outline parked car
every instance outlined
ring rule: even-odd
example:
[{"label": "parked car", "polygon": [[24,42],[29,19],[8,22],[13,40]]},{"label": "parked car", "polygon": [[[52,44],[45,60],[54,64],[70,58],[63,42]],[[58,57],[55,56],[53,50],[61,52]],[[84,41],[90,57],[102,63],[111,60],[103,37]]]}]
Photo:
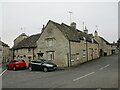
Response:
[{"label": "parked car", "polygon": [[6,66],[8,70],[11,69],[15,70],[14,71],[18,69],[26,69],[26,62],[22,59],[15,59],[11,61],[6,65],[8,66]]},{"label": "parked car", "polygon": [[54,64],[49,62],[48,60],[41,59],[39,60],[34,60],[30,61],[29,66],[28,64],[28,68],[30,71],[37,70],[41,70],[45,72],[52,70],[56,70],[57,67],[58,66]]}]

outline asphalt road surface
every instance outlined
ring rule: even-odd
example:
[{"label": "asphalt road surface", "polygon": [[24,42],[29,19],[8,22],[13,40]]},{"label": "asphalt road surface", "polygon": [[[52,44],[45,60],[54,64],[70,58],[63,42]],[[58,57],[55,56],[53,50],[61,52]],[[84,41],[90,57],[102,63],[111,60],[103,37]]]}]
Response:
[{"label": "asphalt road surface", "polygon": [[110,56],[99,58],[101,59],[93,60],[91,61],[80,65],[76,67],[67,68],[64,70],[58,70],[51,72],[34,71],[24,70],[20,70],[16,71],[8,70],[2,75],[2,83],[3,88],[49,88],[53,89],[58,88],[118,88],[118,56],[116,55],[112,55],[114,56]]}]

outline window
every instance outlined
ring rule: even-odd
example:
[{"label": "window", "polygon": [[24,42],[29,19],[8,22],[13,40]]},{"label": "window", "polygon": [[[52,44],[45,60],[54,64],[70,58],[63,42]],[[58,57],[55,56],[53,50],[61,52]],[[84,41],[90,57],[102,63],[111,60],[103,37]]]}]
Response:
[{"label": "window", "polygon": [[83,57],[86,57],[86,50],[83,50]]},{"label": "window", "polygon": [[84,43],[86,43],[86,39],[87,38],[83,37],[84,41]]},{"label": "window", "polygon": [[92,43],[94,43],[94,39],[93,38],[91,39]]},{"label": "window", "polygon": [[28,57],[28,60],[31,61],[31,57]]},{"label": "window", "polygon": [[95,49],[95,55],[97,55],[97,49]]},{"label": "window", "polygon": [[49,39],[48,38],[47,43],[49,47],[53,46],[53,40],[51,39]]},{"label": "window", "polygon": [[52,61],[54,58],[54,52],[48,52],[48,60]]},{"label": "window", "polygon": [[18,53],[18,50],[16,50],[16,53]]},{"label": "window", "polygon": [[30,49],[29,47],[28,52],[31,52],[31,48]]},{"label": "window", "polygon": [[79,53],[76,53],[77,60],[79,60]]},{"label": "window", "polygon": [[79,60],[79,55],[77,55],[77,60]]}]

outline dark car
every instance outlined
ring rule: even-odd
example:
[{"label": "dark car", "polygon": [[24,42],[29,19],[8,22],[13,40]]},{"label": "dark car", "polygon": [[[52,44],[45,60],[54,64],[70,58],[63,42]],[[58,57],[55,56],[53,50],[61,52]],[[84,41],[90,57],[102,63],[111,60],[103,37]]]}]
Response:
[{"label": "dark car", "polygon": [[58,66],[54,64],[48,61],[48,60],[41,59],[39,60],[34,60],[30,61],[30,62],[28,67],[30,71],[37,70],[41,70],[45,72],[52,70],[56,70],[57,67]]},{"label": "dark car", "polygon": [[26,69],[26,62],[22,59],[15,59],[11,61],[6,65],[8,66],[6,66],[8,70],[11,69],[15,70],[14,71],[21,68],[22,69]]}]

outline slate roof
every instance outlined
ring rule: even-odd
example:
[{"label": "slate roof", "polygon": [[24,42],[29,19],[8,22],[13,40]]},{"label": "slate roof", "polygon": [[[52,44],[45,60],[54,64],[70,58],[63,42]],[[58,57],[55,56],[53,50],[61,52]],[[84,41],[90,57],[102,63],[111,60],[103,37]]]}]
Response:
[{"label": "slate roof", "polygon": [[0,45],[4,46],[9,47],[9,45],[1,41],[0,40]]},{"label": "slate roof", "polygon": [[24,33],[23,33],[19,35],[14,41],[15,41],[18,37],[23,36],[29,37]]},{"label": "slate roof", "polygon": [[17,44],[17,46],[13,46],[12,50],[13,49],[17,49],[24,48],[33,48],[37,47],[37,43],[36,43],[38,39],[39,39],[41,34],[35,34],[37,35],[32,35],[27,38],[23,39],[22,41]]},{"label": "slate roof", "polygon": [[118,45],[120,45],[120,37],[117,41]]},{"label": "slate roof", "polygon": [[[86,37],[86,39],[88,42],[92,42],[91,37],[92,36],[88,35],[85,33],[79,30],[65,24],[64,23],[60,24],[57,23],[50,20],[50,22],[52,22],[63,34],[67,39],[71,41],[80,42],[80,40],[84,40],[84,37]],[[95,41],[94,39],[94,43],[99,44]]]},{"label": "slate roof", "polygon": [[118,43],[109,43],[113,46],[119,45],[118,44]]},{"label": "slate roof", "polygon": [[106,44],[111,45],[109,42],[102,37],[99,36],[102,40],[106,42]]}]

